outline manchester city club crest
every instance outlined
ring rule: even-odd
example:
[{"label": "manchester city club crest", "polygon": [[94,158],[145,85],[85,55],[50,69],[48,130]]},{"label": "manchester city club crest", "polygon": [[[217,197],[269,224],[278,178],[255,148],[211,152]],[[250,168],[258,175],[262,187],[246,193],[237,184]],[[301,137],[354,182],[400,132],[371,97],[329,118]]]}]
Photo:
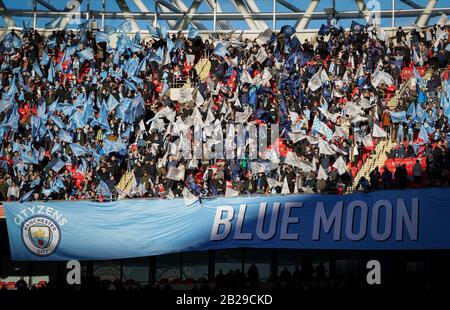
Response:
[{"label": "manchester city club crest", "polygon": [[48,256],[55,252],[59,244],[60,240],[60,229],[57,223],[53,220],[47,217],[43,216],[35,216],[28,219],[23,223],[22,228],[22,238],[24,243],[28,250],[35,254],[39,256]]}]

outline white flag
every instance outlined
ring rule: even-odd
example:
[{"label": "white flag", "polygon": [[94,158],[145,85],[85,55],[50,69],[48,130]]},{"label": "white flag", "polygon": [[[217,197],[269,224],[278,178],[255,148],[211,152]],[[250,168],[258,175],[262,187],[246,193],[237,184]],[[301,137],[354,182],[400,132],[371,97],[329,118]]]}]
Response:
[{"label": "white flag", "polygon": [[375,123],[374,124],[373,130],[372,132],[372,136],[376,138],[382,138],[387,137],[387,134],[384,129],[383,129]]},{"label": "white flag", "polygon": [[191,193],[185,186],[182,192],[183,196],[183,198],[185,203],[187,207],[191,206],[198,201],[198,198]]},{"label": "white flag", "polygon": [[346,164],[342,156],[340,156],[335,162],[332,167],[336,169],[340,175],[344,174],[346,171]]},{"label": "white flag", "polygon": [[449,20],[446,14],[443,13],[440,17],[436,24],[440,26],[446,25],[449,24]]},{"label": "white flag", "polygon": [[179,168],[175,168],[177,167],[170,166],[167,173],[166,178],[169,179],[177,181],[181,181],[184,180],[185,174],[185,169],[181,167]]},{"label": "white flag", "polygon": [[310,81],[308,82],[308,86],[313,92],[320,88],[322,86],[322,82],[320,76],[321,76],[321,72],[319,71],[311,77]]},{"label": "white flag", "polygon": [[260,48],[260,49],[256,57],[256,59],[261,65],[268,57],[267,53],[266,53],[264,48]]},{"label": "white flag", "polygon": [[322,166],[323,165],[319,165],[318,176],[317,174],[317,179],[321,179],[326,180],[328,179],[328,174]]},{"label": "white flag", "polygon": [[336,153],[334,149],[333,149],[329,143],[323,140],[320,140],[319,143],[319,154],[329,155],[333,155]]},{"label": "white flag", "polygon": [[282,189],[281,194],[290,194],[289,186],[288,185],[287,178],[284,179],[284,180]]},{"label": "white flag", "polygon": [[225,197],[235,197],[239,195],[239,192],[230,187],[227,186],[226,188]]}]

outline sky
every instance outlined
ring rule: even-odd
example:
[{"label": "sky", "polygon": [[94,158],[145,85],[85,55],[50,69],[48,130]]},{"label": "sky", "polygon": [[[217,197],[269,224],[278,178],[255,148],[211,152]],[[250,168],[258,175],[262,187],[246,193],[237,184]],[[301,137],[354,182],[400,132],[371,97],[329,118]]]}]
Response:
[{"label": "sky", "polygon": [[[33,0],[2,0],[7,9],[25,9],[32,10],[33,6]],[[356,11],[357,7],[354,1],[350,0],[335,0],[337,11]],[[273,0],[254,0],[258,5],[261,12],[271,13],[273,8]],[[218,2],[224,12],[239,12],[231,0],[218,0]],[[400,18],[396,17],[395,22],[395,26],[409,26],[414,23],[415,17]],[[309,0],[286,0],[300,9],[305,10],[310,2]],[[106,11],[120,12],[120,9],[115,0],[106,0]],[[315,11],[322,11],[326,8],[332,8],[333,4],[333,0],[321,0]],[[63,0],[43,0],[60,10],[63,10],[67,1]],[[236,29],[243,30],[249,29],[247,22],[243,21],[230,21],[231,26]],[[102,0],[90,0],[90,9],[96,11],[102,11]],[[392,0],[380,0],[381,10],[392,10]],[[198,9],[198,13],[210,13],[211,11],[206,0],[204,0]],[[311,20],[308,26],[311,29],[317,29],[327,21]],[[154,12],[154,0],[136,0],[141,2],[147,7],[150,12]],[[134,0],[124,0],[127,4],[132,12],[140,12]],[[22,26],[22,19],[32,25],[32,18],[26,17],[25,18],[13,17],[17,26]],[[395,8],[398,10],[412,8],[399,0],[395,0]],[[284,25],[295,25],[296,20],[277,21],[276,28],[277,29]],[[436,8],[450,7],[450,0],[438,0]],[[42,27],[52,20],[47,18],[38,18],[38,28]],[[391,26],[392,18],[385,18],[381,20],[381,25],[387,27]],[[277,12],[289,12],[291,11],[277,2],[276,9]],[[349,27],[352,20],[341,20],[337,24],[344,27]],[[209,29],[213,29],[213,20],[201,21]],[[420,6],[426,6],[428,0],[412,0]],[[117,25],[121,22],[117,20],[106,20],[105,24]],[[140,29],[145,30],[145,21],[138,21],[138,25]],[[81,6],[81,12],[86,12],[86,0],[84,0]],[[183,0],[184,3],[188,8],[194,0]],[[430,18],[430,24],[437,22],[439,17]],[[272,27],[272,20],[266,20],[267,27]],[[49,10],[39,4],[37,10]],[[4,20],[0,16],[0,27],[4,27]],[[364,23],[364,19],[356,19],[357,22]],[[168,2],[174,2],[174,0],[165,0]],[[160,22],[165,25],[165,20]],[[364,1],[369,4],[369,0]]]}]

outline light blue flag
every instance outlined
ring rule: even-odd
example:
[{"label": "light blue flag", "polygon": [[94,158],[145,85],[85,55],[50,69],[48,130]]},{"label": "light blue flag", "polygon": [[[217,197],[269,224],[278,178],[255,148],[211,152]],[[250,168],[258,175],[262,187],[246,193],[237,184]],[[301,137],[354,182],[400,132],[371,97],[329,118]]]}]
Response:
[{"label": "light blue flag", "polygon": [[159,32],[151,25],[147,23],[145,24],[148,30],[150,35],[154,38],[159,38]]},{"label": "light blue flag", "polygon": [[139,62],[138,58],[133,57],[128,60],[128,62],[125,71],[127,73],[128,77],[130,77],[134,76],[139,66]]},{"label": "light blue flag", "polygon": [[165,39],[167,38],[167,27],[165,25],[161,25],[163,26],[160,26],[159,30],[160,34],[160,38],[164,40]]},{"label": "light blue flag", "polygon": [[105,43],[110,43],[110,39],[108,34],[104,32],[100,31],[97,31],[95,35],[95,39],[96,43],[107,42]]},{"label": "light blue flag", "polygon": [[56,178],[55,186],[61,189],[65,189],[65,186],[61,176],[58,176],[57,180]]},{"label": "light blue flag", "polygon": [[416,116],[416,111],[414,102],[412,102],[408,108],[407,112],[407,116],[411,116],[414,119]]},{"label": "light blue flag", "polygon": [[423,124],[420,129],[420,130],[418,137],[424,142],[422,143],[427,143],[429,142],[428,133]]},{"label": "light blue flag", "polygon": [[52,155],[56,152],[61,150],[61,147],[59,143],[55,143],[57,144],[54,144],[53,148],[52,146],[51,155]]},{"label": "light blue flag", "polygon": [[118,30],[113,26],[111,25],[105,25],[104,28],[104,32],[109,35],[111,35]]},{"label": "light blue flag", "polygon": [[93,52],[91,48],[87,48],[77,53],[80,58],[84,60],[93,60],[94,58]]},{"label": "light blue flag", "polygon": [[40,69],[39,65],[37,61],[36,60],[33,66],[33,69],[36,74],[37,74],[41,79],[43,75]]},{"label": "light blue flag", "polygon": [[31,156],[25,152],[22,152],[21,155],[22,162],[26,164],[39,164],[38,159],[33,156]]},{"label": "light blue flag", "polygon": [[113,141],[109,139],[105,139],[104,144],[104,148],[103,146],[104,153],[108,155],[113,152],[122,153],[120,152],[126,151],[127,147],[126,144],[120,141]]},{"label": "light blue flag", "polygon": [[134,44],[139,45],[141,44],[141,36],[139,31],[138,30],[135,34],[133,41]]},{"label": "light blue flag", "polygon": [[128,89],[136,91],[137,89],[136,85],[133,83],[125,79],[124,80],[124,84]]},{"label": "light blue flag", "polygon": [[111,197],[112,195],[112,194],[107,185],[102,179],[96,189],[96,193],[99,195],[107,197]]},{"label": "light blue flag", "polygon": [[126,33],[131,32],[132,28],[132,25],[130,20],[126,20],[117,27],[117,31]]},{"label": "light blue flag", "polygon": [[28,201],[34,193],[35,191],[35,189],[34,189],[30,191],[25,194],[20,198],[19,202],[23,203],[24,202]]},{"label": "light blue flag", "polygon": [[223,58],[224,57],[229,54],[229,53],[225,47],[222,43],[218,43],[213,51],[213,54],[217,55]]},{"label": "light blue flag", "polygon": [[192,27],[189,30],[188,34],[188,38],[190,39],[194,39],[195,38],[199,35],[199,31],[196,29]]},{"label": "light blue flag", "polygon": [[169,37],[167,40],[167,49],[169,53],[173,51],[172,50],[176,47],[175,46],[173,42]]},{"label": "light blue flag", "polygon": [[44,28],[47,29],[53,29],[57,28],[57,27],[61,21],[62,19],[62,17],[58,17],[45,24]]},{"label": "light blue flag", "polygon": [[50,60],[50,58],[47,53],[45,49],[44,48],[42,55],[40,65],[42,66],[46,66]]},{"label": "light blue flag", "polygon": [[50,118],[52,121],[58,128],[63,129],[65,128],[65,124],[63,122],[59,117],[55,115],[51,115]]},{"label": "light blue flag", "polygon": [[55,73],[55,69],[53,63],[54,62],[50,62],[50,68],[49,68],[47,80],[51,83],[54,83]]},{"label": "light blue flag", "polygon": [[6,110],[10,107],[11,104],[9,98],[4,99],[0,100],[0,113],[4,112]]},{"label": "light blue flag", "polygon": [[111,112],[113,110],[119,105],[119,103],[113,95],[110,95],[107,101],[106,105],[107,111]]},{"label": "light blue flag", "polygon": [[126,131],[122,133],[121,137],[126,140],[130,140],[129,139],[131,132],[131,125],[125,130]]},{"label": "light blue flag", "polygon": [[74,155],[78,157],[83,155],[89,153],[88,149],[87,148],[80,145],[76,143],[71,143],[70,146]]},{"label": "light blue flag", "polygon": [[423,80],[422,78],[416,69],[414,65],[413,70],[414,76],[418,83],[418,85],[420,88],[425,85]]},{"label": "light blue flag", "polygon": [[30,188],[31,188],[35,189],[41,182],[41,180],[38,176],[38,178],[31,182],[30,184]]},{"label": "light blue flag", "polygon": [[144,57],[141,61],[138,67],[138,71],[141,72],[145,72],[146,70],[146,57]]},{"label": "light blue flag", "polygon": [[72,143],[73,141],[72,136],[66,131],[62,129],[58,131],[58,138],[62,141],[66,142],[67,143]]},{"label": "light blue flag", "polygon": [[51,49],[55,48],[57,43],[56,42],[56,38],[54,38],[52,39],[47,41],[46,46]]},{"label": "light blue flag", "polygon": [[85,125],[83,122],[82,117],[82,113],[78,111],[76,111],[69,119],[69,129],[80,128],[84,127]]},{"label": "light blue flag", "polygon": [[406,123],[407,122],[406,115],[406,111],[397,112],[389,111],[391,116],[392,122],[397,123],[402,122]]}]

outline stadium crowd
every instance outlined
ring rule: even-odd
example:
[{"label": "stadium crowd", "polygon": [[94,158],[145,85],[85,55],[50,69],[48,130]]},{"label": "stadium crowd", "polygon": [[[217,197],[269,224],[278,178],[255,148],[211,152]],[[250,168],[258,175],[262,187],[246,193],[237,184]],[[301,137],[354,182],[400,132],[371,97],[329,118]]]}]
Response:
[{"label": "stadium crowd", "polygon": [[[329,192],[342,193],[351,186],[355,174],[380,139],[396,139],[398,146],[389,154],[390,158],[426,157],[426,169],[415,167],[409,175],[419,184],[427,174],[430,185],[445,185],[448,181],[450,162],[447,139],[450,108],[448,81],[440,74],[449,64],[448,26],[436,25],[406,32],[400,27],[392,38],[380,29],[372,29],[354,22],[350,30],[323,25],[315,42],[298,40],[291,26],[284,26],[277,34],[268,29],[253,40],[245,39],[238,33],[212,35],[205,41],[195,29],[170,35],[164,28],[147,27],[151,36],[129,35],[130,23],[125,22],[117,27],[107,26],[104,31],[88,29],[83,23],[78,31],[58,30],[46,37],[25,26],[21,33],[10,31],[3,35],[0,47],[0,77],[1,81],[0,122],[1,161],[0,200],[95,199],[112,196],[127,197],[173,197],[186,195],[185,188],[193,195],[201,197],[261,193]],[[381,166],[372,172],[369,180],[359,181],[364,189],[403,187],[409,185],[407,169],[400,165],[393,171]],[[267,137],[279,127],[279,136],[253,158],[248,156],[252,144],[249,127],[267,125]],[[413,73],[413,86],[406,89],[393,111],[387,103],[406,79],[401,75],[405,67]],[[118,182],[126,172],[133,172],[131,191],[118,189]],[[241,156],[229,156],[217,151],[216,144],[223,141]],[[185,158],[185,150],[201,146],[202,159]],[[211,66],[206,78],[201,78],[198,63],[205,64],[204,58],[208,58]],[[244,128],[244,139],[240,142],[236,133],[239,124]],[[426,82],[417,68],[425,68],[431,75]]]}]

